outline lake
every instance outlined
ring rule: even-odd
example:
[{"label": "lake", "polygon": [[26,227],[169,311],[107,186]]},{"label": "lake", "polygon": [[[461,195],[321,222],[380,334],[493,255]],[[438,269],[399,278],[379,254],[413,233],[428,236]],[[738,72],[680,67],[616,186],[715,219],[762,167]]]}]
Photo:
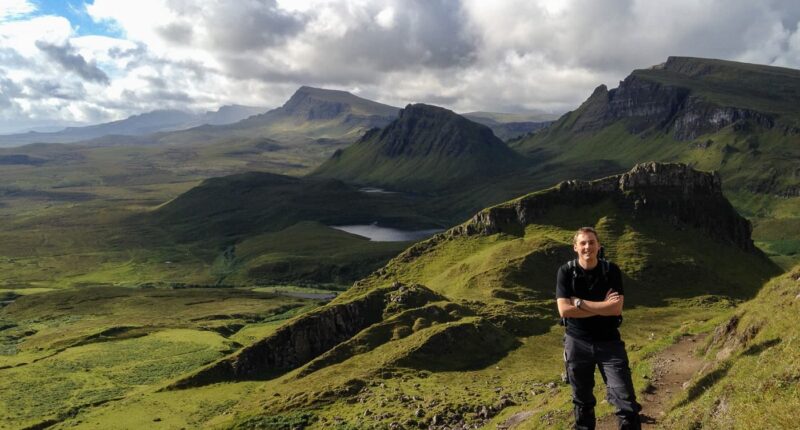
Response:
[{"label": "lake", "polygon": [[428,237],[444,230],[438,229],[416,230],[403,230],[372,225],[345,225],[343,226],[331,226],[332,228],[368,238],[373,241],[380,242],[417,241]]}]

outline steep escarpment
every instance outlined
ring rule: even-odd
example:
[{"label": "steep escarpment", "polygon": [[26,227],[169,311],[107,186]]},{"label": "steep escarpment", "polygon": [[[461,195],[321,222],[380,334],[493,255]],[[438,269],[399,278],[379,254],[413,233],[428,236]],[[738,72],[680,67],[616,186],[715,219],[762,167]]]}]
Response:
[{"label": "steep escarpment", "polygon": [[638,134],[651,129],[669,132],[676,140],[687,141],[702,135],[716,132],[732,124],[749,122],[763,128],[768,129],[775,127],[778,114],[773,112],[762,112],[748,106],[725,105],[725,100],[719,100],[706,94],[690,85],[685,85],[683,81],[690,78],[682,77],[669,66],[656,69],[636,71],[621,82],[617,88],[609,90],[605,85],[600,85],[579,109],[571,114],[575,116],[569,129],[574,132],[595,132],[624,119],[627,131]]},{"label": "steep escarpment", "polygon": [[471,121],[446,109],[422,104],[408,105],[401,112],[399,118],[381,130],[372,130],[356,143],[342,151],[337,151],[332,158],[317,169],[312,176],[335,178],[348,182],[409,191],[433,191],[468,183],[477,183],[487,178],[510,172],[526,164],[524,159],[512,151],[485,126]]},{"label": "steep escarpment", "polygon": [[446,300],[423,286],[416,285],[408,286],[396,283],[389,286],[374,290],[357,299],[341,302],[336,302],[294,320],[281,327],[272,335],[240,351],[234,355],[211,365],[192,375],[173,384],[170,388],[182,388],[224,381],[250,379],[262,379],[274,377],[305,364],[339,344],[348,340],[364,329],[406,309],[422,307],[430,302]]}]

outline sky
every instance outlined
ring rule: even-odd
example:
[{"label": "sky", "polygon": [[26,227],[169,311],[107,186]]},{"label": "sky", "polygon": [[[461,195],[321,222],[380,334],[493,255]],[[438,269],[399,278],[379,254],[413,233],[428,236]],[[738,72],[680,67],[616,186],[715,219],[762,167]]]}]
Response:
[{"label": "sky", "polygon": [[705,57],[800,68],[800,2],[789,0],[370,0],[0,0],[0,134],[40,127],[106,122],[158,109],[213,110],[226,103],[277,108],[301,85],[345,90],[366,98],[400,107],[417,102],[435,104],[460,112],[476,111],[561,113],[576,108],[601,83],[613,88],[633,70],[659,64],[672,55]]}]

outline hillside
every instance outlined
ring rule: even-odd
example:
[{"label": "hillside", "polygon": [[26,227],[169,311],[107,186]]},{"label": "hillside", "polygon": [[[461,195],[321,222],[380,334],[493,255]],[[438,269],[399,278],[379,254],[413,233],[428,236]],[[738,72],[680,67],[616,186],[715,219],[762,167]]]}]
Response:
[{"label": "hillside", "polygon": [[687,391],[676,400],[675,407],[666,420],[667,426],[675,428],[743,429],[762,428],[786,429],[796,427],[796,412],[800,404],[797,385],[800,381],[800,350],[796,346],[800,332],[797,321],[799,298],[796,287],[800,278],[800,267],[795,267],[792,271],[774,279],[763,288],[755,299],[745,304],[718,326],[701,349],[708,363],[705,372],[695,377]]},{"label": "hillside", "polygon": [[334,178],[347,182],[415,192],[440,191],[457,186],[473,185],[495,176],[506,174],[525,165],[526,161],[511,150],[485,126],[475,123],[444,108],[415,103],[404,108],[397,119],[381,130],[372,130],[357,142],[344,150],[338,151],[310,176]]},{"label": "hillside", "polygon": [[549,127],[533,136],[514,143],[514,148],[531,156],[536,156],[558,169],[589,162],[604,163],[608,173],[618,172],[645,160],[684,162],[701,169],[719,171],[724,179],[724,191],[739,211],[753,220],[755,227],[755,239],[785,267],[789,267],[800,258],[800,219],[796,215],[800,206],[800,180],[795,171],[800,155],[798,119],[800,111],[800,70],[698,58],[670,57],[667,62],[649,69],[636,70],[612,90],[601,84],[578,109],[564,115]]},{"label": "hillside", "polygon": [[[596,225],[610,258],[622,267],[626,289],[626,311],[623,329],[632,356],[637,387],[643,387],[651,368],[647,357],[681,333],[708,330],[710,321],[727,313],[735,304],[753,297],[761,285],[779,270],[752,244],[749,223],[737,214],[723,196],[718,175],[694,171],[683,164],[642,164],[625,174],[594,181],[569,181],[482,211],[463,224],[411,247],[329,304],[288,322],[263,339],[174,382],[159,397],[176,417],[193,407],[175,404],[175,398],[191,398],[225,387],[226,392],[263,380],[227,412],[231,417],[215,419],[214,424],[246,428],[294,422],[320,429],[333,422],[358,428],[368,425],[389,426],[393,421],[411,426],[496,425],[521,411],[534,411],[524,416],[529,428],[547,427],[568,422],[568,387],[555,382],[561,370],[559,337],[552,297],[554,269],[570,257],[571,232],[580,225]],[[140,400],[133,399],[90,414],[100,424],[126,408],[141,408]],[[235,384],[207,385],[224,380]],[[607,405],[599,413],[609,413]]]}]

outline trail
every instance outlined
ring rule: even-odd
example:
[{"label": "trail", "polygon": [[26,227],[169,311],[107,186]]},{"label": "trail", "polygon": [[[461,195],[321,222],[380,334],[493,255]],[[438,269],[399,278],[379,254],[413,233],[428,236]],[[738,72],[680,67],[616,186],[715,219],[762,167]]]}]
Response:
[{"label": "trail", "polygon": [[[701,368],[703,364],[703,359],[696,356],[695,351],[705,335],[696,335],[694,336],[685,336],[677,342],[658,354],[653,362],[653,373],[651,377],[649,386],[645,388],[644,393],[639,395],[638,401],[642,405],[643,409],[641,413],[643,418],[642,429],[658,429],[660,419],[666,412],[672,398],[684,390],[684,384],[690,380]],[[597,430],[617,430],[616,417],[612,414],[598,420]]]}]

